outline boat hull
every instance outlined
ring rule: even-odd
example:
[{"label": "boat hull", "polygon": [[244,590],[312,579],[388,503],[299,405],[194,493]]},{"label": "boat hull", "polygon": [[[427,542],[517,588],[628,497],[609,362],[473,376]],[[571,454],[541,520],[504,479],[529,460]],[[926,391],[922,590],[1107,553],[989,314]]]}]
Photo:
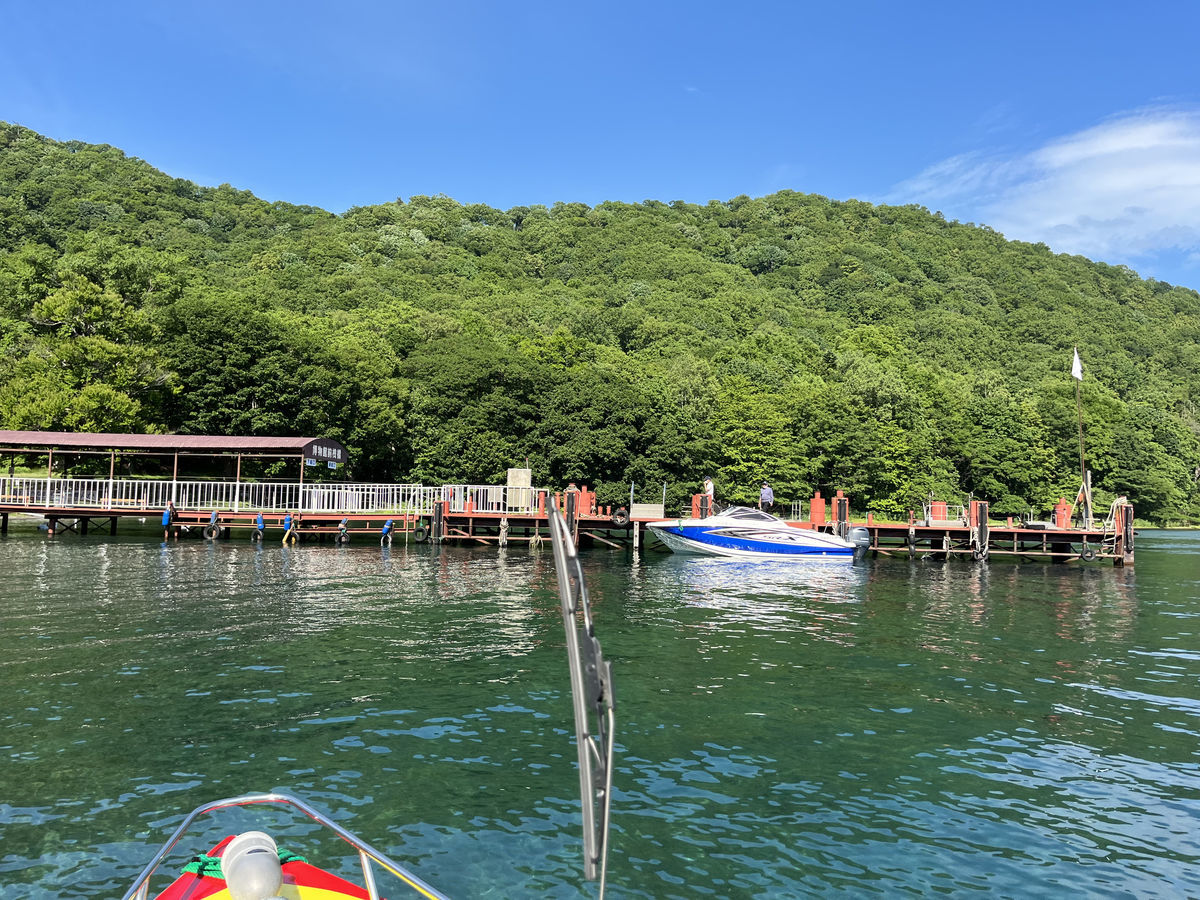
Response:
[{"label": "boat hull", "polygon": [[852,560],[856,549],[853,545],[833,535],[793,528],[755,528],[703,520],[673,520],[647,524],[653,534],[673,551],[679,553],[729,557],[810,560]]}]

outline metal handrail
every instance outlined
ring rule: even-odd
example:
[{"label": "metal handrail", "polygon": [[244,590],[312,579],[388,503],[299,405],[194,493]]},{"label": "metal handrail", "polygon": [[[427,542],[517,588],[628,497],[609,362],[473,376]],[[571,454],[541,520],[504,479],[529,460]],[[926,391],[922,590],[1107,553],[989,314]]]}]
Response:
[{"label": "metal handrail", "polygon": [[249,794],[206,803],[189,813],[173,834],[154,856],[124,895],[123,900],[147,900],[149,888],[149,881],[163,861],[197,818],[220,809],[260,804],[279,804],[293,806],[355,848],[358,853],[365,886],[371,900],[379,900],[371,862],[377,864],[394,875],[411,888],[430,900],[450,900],[446,896],[406,869],[343,828],[327,816],[303,801],[288,794],[271,792],[262,794]]},{"label": "metal handrail", "polygon": [[589,880],[599,879],[599,900],[603,900],[606,880],[615,739],[615,718],[611,663],[605,660],[594,630],[590,601],[574,542],[566,522],[557,508],[550,510],[549,521],[569,660],[579,768],[584,846],[584,875]]},{"label": "metal handrail", "polygon": [[538,495],[551,493],[547,488],[488,485],[445,485],[433,487],[414,484],[339,482],[271,482],[0,476],[0,507],[31,507],[133,511],[142,512],[161,511],[170,502],[180,508],[242,512],[282,513],[288,511],[331,514],[432,515],[436,502],[447,502],[452,513],[466,512],[468,500],[478,513],[531,515],[539,512]]},{"label": "metal handrail", "polygon": [[960,504],[944,503],[945,509],[945,517],[936,519],[933,516],[933,508],[935,501],[923,502],[923,517],[926,525],[933,523],[940,524],[948,522],[960,522],[968,525],[969,519],[966,506]]}]

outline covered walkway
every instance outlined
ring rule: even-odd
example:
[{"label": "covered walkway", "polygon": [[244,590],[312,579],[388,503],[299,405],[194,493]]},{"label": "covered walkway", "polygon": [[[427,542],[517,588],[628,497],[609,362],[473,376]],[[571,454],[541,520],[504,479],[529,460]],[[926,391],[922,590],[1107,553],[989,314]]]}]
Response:
[{"label": "covered walkway", "polygon": [[298,481],[304,483],[305,468],[322,465],[333,470],[348,463],[348,453],[341,443],[330,438],[261,436],[171,435],[0,430],[0,453],[9,455],[9,476],[13,476],[17,457],[46,459],[46,478],[55,478],[56,454],[61,468],[65,459],[84,457],[109,457],[108,481],[115,480],[118,463],[134,458],[168,458],[172,460],[171,481],[179,480],[181,457],[186,467],[189,460],[198,458],[236,460],[233,482],[241,482],[243,459],[296,459],[299,466]]}]

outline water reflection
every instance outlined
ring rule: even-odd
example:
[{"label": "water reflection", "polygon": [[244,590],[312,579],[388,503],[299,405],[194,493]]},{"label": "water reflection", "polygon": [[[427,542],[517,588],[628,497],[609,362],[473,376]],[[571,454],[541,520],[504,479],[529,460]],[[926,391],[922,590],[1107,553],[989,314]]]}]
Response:
[{"label": "water reflection", "polygon": [[693,627],[719,631],[734,622],[767,631],[813,631],[830,640],[839,640],[839,631],[855,619],[856,613],[844,607],[860,602],[869,567],[844,562],[826,563],[765,562],[677,556],[659,560],[638,570],[636,583],[639,590],[658,597],[670,597],[680,610],[704,611],[703,618],[668,613],[672,619]]},{"label": "water reflection", "polygon": [[[873,561],[860,565],[773,565],[597,552],[583,554],[601,638],[614,661],[620,720],[612,878],[614,897],[791,896],[958,893],[1053,894],[1200,896],[1192,822],[1200,810],[1200,658],[1192,622],[1200,613],[1195,536],[1165,536],[1161,554],[1143,539],[1137,568]],[[8,896],[113,896],[185,811],[216,796],[276,787],[300,792],[456,896],[586,896],[578,870],[578,804],[559,611],[550,554],[525,548],[347,547],[184,541],[143,540],[7,540],[0,608],[0,780],[0,875]],[[354,868],[337,845],[309,847],[310,827],[280,823],[286,842]]]}]

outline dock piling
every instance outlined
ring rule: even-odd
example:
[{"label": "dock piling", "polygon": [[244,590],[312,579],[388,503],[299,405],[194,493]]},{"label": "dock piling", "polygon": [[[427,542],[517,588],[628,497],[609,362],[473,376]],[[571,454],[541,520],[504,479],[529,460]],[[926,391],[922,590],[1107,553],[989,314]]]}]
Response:
[{"label": "dock piling", "polygon": [[578,545],[579,490],[572,482],[565,491],[565,517],[570,535],[576,546]]},{"label": "dock piling", "polygon": [[441,543],[445,527],[444,510],[444,506],[443,502],[438,502],[434,504],[432,529],[431,530],[433,543],[437,544]]},{"label": "dock piling", "polygon": [[833,510],[834,528],[837,536],[845,539],[849,532],[850,524],[849,499],[845,497],[843,492],[838,490],[834,499]]},{"label": "dock piling", "polygon": [[1132,566],[1134,562],[1134,509],[1131,505],[1125,504],[1117,508],[1117,514],[1115,526],[1117,534],[1114,563],[1117,567]]}]

